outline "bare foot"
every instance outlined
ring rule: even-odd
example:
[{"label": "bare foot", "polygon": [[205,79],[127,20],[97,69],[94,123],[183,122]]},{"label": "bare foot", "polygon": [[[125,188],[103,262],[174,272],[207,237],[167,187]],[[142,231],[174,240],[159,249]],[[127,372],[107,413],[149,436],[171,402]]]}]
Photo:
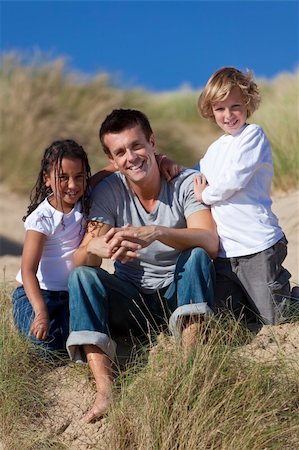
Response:
[{"label": "bare foot", "polygon": [[109,393],[98,392],[95,401],[91,409],[85,413],[82,419],[83,423],[90,423],[102,417],[107,411],[112,401],[112,398],[111,389]]},{"label": "bare foot", "polygon": [[187,355],[199,344],[203,344],[207,342],[208,336],[208,322],[210,326],[210,323],[204,315],[200,315],[189,319],[191,320],[185,324],[182,330],[181,338],[181,342],[185,355]]}]

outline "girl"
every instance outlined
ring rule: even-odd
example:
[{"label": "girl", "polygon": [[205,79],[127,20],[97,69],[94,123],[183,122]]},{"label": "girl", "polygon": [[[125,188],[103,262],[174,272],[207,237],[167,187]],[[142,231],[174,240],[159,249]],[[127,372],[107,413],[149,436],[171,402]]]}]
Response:
[{"label": "girl", "polygon": [[85,232],[86,223],[85,218],[88,211],[87,188],[90,175],[90,168],[87,156],[83,148],[72,140],[63,140],[54,142],[45,150],[39,174],[31,195],[31,202],[28,208],[27,215],[23,218],[26,231],[21,266],[16,278],[20,284],[13,293],[13,313],[15,324],[20,332],[31,339],[34,343],[42,345],[45,349],[54,350],[65,349],[65,343],[69,334],[68,283],[68,276],[73,267],[72,257]]},{"label": "girl", "polygon": [[[215,302],[219,305],[227,304],[237,316],[246,308],[264,324],[277,324],[282,318],[282,312],[285,300],[290,294],[289,273],[282,265],[287,253],[287,241],[275,215],[271,209],[270,191],[273,173],[273,168],[270,144],[261,127],[254,124],[248,124],[247,120],[258,107],[260,102],[258,88],[250,72],[244,73],[232,67],[226,67],[218,70],[212,75],[199,98],[198,107],[203,117],[213,120],[226,133],[210,146],[204,158],[200,160],[200,170],[202,174],[195,177],[194,188],[197,199],[210,206],[217,228],[220,239],[219,257],[215,260],[216,280]],[[246,317],[251,320],[249,313]]]}]

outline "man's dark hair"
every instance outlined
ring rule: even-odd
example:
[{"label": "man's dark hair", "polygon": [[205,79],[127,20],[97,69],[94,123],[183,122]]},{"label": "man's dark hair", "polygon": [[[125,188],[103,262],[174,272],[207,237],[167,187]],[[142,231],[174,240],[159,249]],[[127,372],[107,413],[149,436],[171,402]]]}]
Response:
[{"label": "man's dark hair", "polygon": [[148,119],[146,115],[140,111],[136,110],[128,109],[115,109],[109,114],[103,122],[100,128],[99,132],[99,136],[104,152],[109,155],[110,153],[109,149],[105,146],[104,142],[104,138],[106,134],[113,133],[119,133],[126,129],[134,127],[140,125],[141,128],[148,142],[153,132],[151,126]]}]

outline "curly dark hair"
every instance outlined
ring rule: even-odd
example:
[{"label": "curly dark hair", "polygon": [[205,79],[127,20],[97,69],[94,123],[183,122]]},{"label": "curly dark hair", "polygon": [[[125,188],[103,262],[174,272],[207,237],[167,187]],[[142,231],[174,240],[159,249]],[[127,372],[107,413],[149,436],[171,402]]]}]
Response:
[{"label": "curly dark hair", "polygon": [[[87,186],[88,186],[91,173],[87,155],[82,146],[70,139],[65,140],[59,140],[55,141],[45,150],[41,162],[40,169],[37,180],[30,194],[30,203],[27,209],[27,214],[23,217],[23,221],[35,210],[40,203],[52,193],[51,187],[47,187],[44,180],[44,176],[45,174],[49,175],[52,168],[54,167],[58,172],[61,167],[61,163],[64,158],[73,159],[80,159],[82,162],[85,170]],[[84,194],[80,200],[82,208],[83,215],[87,216],[89,209],[88,189],[86,189]]]}]

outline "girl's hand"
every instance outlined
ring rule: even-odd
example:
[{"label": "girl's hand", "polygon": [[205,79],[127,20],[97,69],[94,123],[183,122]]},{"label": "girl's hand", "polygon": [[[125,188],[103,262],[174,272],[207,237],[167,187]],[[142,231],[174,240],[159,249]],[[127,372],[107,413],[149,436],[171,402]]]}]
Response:
[{"label": "girl's hand", "polygon": [[42,341],[46,340],[48,336],[49,322],[49,317],[47,312],[38,312],[36,314],[30,329],[30,334],[37,338],[37,339]]},{"label": "girl's hand", "polygon": [[194,190],[195,196],[198,201],[202,202],[202,193],[207,186],[208,184],[206,179],[204,175],[200,174],[194,176]]},{"label": "girl's hand", "polygon": [[157,154],[156,157],[159,169],[161,173],[167,181],[169,181],[175,177],[182,171],[183,167],[177,163],[169,159],[166,155],[162,154]]}]

